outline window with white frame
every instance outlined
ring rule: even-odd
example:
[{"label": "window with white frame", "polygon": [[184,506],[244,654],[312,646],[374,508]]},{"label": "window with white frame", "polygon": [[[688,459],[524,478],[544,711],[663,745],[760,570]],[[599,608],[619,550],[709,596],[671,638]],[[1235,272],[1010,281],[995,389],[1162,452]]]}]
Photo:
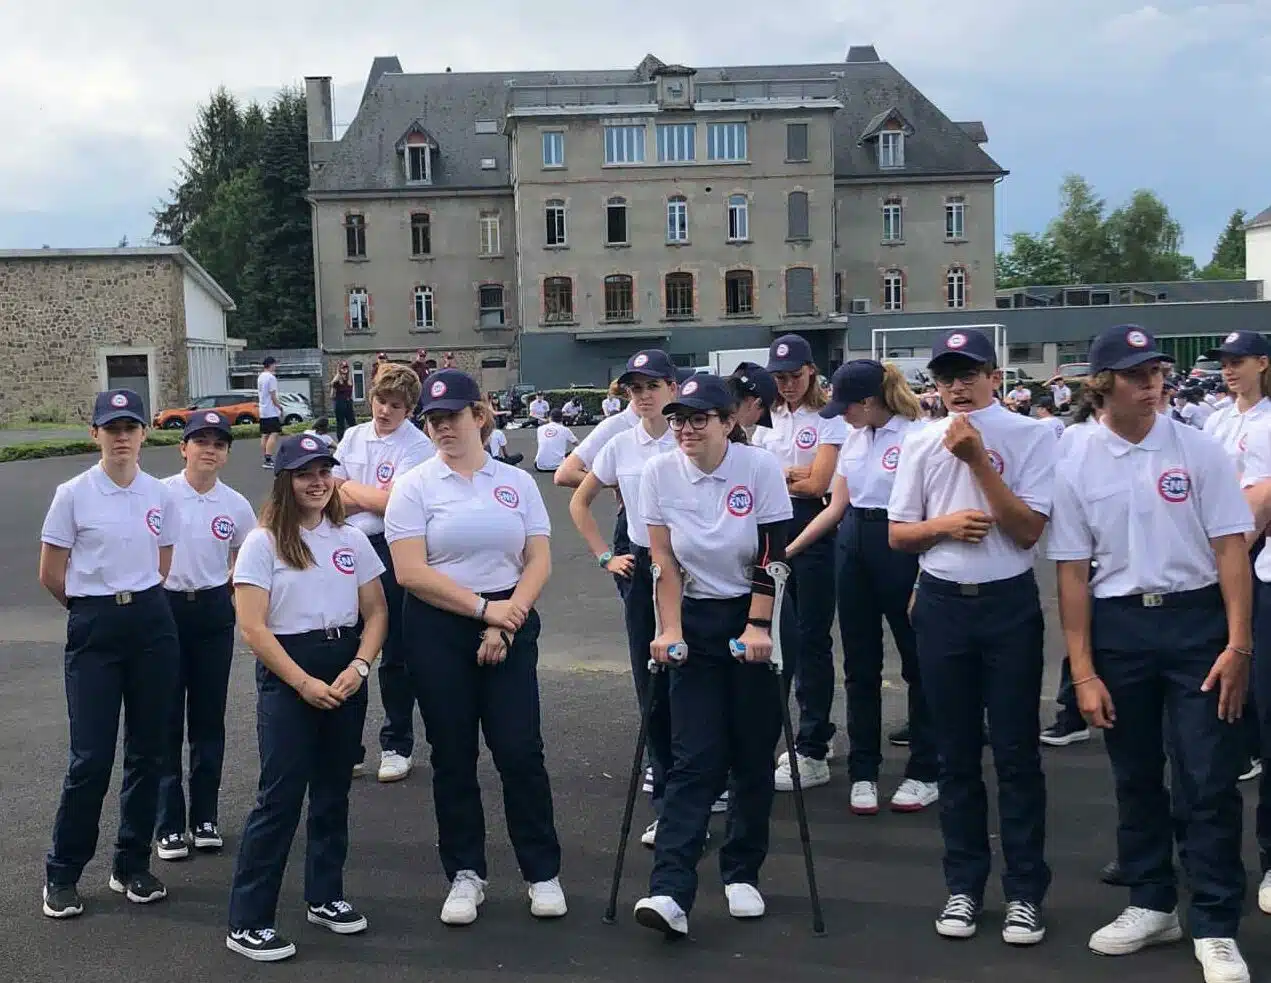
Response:
[{"label": "window with white frame", "polygon": [[961,240],[965,238],[965,201],[959,197],[947,200],[945,204],[945,219],[946,223],[945,236],[947,240]]},{"label": "window with white frame", "polygon": [[362,214],[350,213],[345,216],[346,256],[352,259],[358,259],[365,258],[367,253],[366,224],[365,218]]},{"label": "window with white frame", "polygon": [[366,288],[356,287],[348,290],[348,309],[347,318],[348,330],[355,332],[370,331],[370,299]]},{"label": "window with white frame", "polygon": [[483,212],[480,217],[480,250],[482,256],[498,256],[501,252],[501,228],[500,217],[497,212]]},{"label": "window with white frame", "polygon": [[883,277],[883,310],[888,311],[903,311],[904,300],[903,296],[904,286],[904,276],[902,271],[897,269],[887,270]]},{"label": "window with white frame", "polygon": [[967,278],[966,271],[960,267],[952,267],[948,270],[946,278],[947,307],[951,309],[960,309],[966,307],[966,294]]},{"label": "window with white frame", "polygon": [[408,183],[430,183],[431,179],[430,156],[430,147],[426,144],[411,144],[406,147],[404,152],[406,175]]},{"label": "window with white frame", "polygon": [[573,283],[571,278],[566,276],[546,277],[544,284],[544,321],[549,322],[574,322],[573,297]]},{"label": "window with white frame", "polygon": [[561,167],[565,166],[565,134],[561,131],[544,131],[542,135],[542,159],[544,168]]},{"label": "window with white frame", "polygon": [[887,169],[904,167],[904,133],[900,130],[884,130],[879,135],[878,145],[879,161],[879,167]]},{"label": "window with white frame", "polygon": [[743,122],[709,123],[707,134],[708,159],[715,161],[743,161],[747,159],[748,148],[747,133],[747,124]]},{"label": "window with white frame", "polygon": [[884,203],[882,212],[883,216],[883,233],[882,237],[884,241],[895,242],[903,240],[903,204],[899,198],[889,198]]},{"label": "window with white frame", "polygon": [[606,213],[606,242],[610,245],[626,245],[628,240],[627,201],[619,196],[608,199]]},{"label": "window with white frame", "polygon": [[365,400],[365,373],[364,364],[360,361],[353,361],[351,364],[351,380],[353,391],[353,398],[356,402]]},{"label": "window with white frame", "polygon": [[667,203],[667,243],[684,243],[688,241],[688,208],[686,199],[681,196],[676,196],[669,199]]},{"label": "window with white frame", "polygon": [[605,127],[605,164],[628,164],[643,163],[645,159],[646,130],[644,126],[632,125],[614,125]]},{"label": "window with white frame", "polygon": [[657,149],[659,162],[683,162],[695,160],[695,148],[696,124],[661,124],[657,126]]},{"label": "window with white frame", "polygon": [[746,195],[738,194],[728,197],[728,241],[744,241],[749,239],[748,216],[748,199]]},{"label": "window with white frame", "polygon": [[479,322],[482,328],[489,328],[502,326],[505,322],[504,297],[504,287],[500,284],[484,284],[479,287]]},{"label": "window with white frame", "polygon": [[564,200],[555,199],[546,201],[545,211],[546,225],[546,245],[550,247],[562,247],[567,244],[566,235],[566,208]]},{"label": "window with white frame", "polygon": [[435,325],[434,292],[432,288],[427,286],[417,286],[414,291],[414,327],[418,330],[433,329]]}]

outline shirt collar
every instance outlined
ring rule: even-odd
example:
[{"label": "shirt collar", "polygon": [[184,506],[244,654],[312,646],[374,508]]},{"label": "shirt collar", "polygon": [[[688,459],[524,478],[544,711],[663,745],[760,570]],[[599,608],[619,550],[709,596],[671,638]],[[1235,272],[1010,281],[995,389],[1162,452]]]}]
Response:
[{"label": "shirt collar", "polygon": [[1162,450],[1166,442],[1171,421],[1163,414],[1158,413],[1152,428],[1144,438],[1136,444],[1126,440],[1104,425],[1099,428],[1109,450],[1114,457],[1120,458],[1135,450],[1151,452]]},{"label": "shirt collar", "polygon": [[[441,454],[439,453],[434,457],[441,472],[441,477],[445,478],[456,477],[462,477],[447,464]],[[493,478],[496,468],[494,459],[487,452],[485,459],[481,466],[475,471]]]},{"label": "shirt collar", "polygon": [[657,443],[665,439],[666,435],[671,433],[669,427],[662,437],[654,437],[647,431],[642,420],[636,424],[635,429],[637,442],[642,446],[646,446]]},{"label": "shirt collar", "polygon": [[722,482],[726,480],[725,468],[732,450],[733,445],[730,440],[724,457],[719,465],[712,473],[705,473],[686,455],[682,454],[687,476],[691,484],[699,484],[703,481],[710,480]]},{"label": "shirt collar", "polygon": [[131,494],[140,492],[138,486],[141,473],[139,469],[131,485],[124,487],[117,485],[105,472],[103,467],[98,462],[90,471],[91,479],[99,492],[106,495],[125,494]]},{"label": "shirt collar", "polygon": [[336,528],[324,514],[318,525],[311,530],[301,527],[302,535],[324,539],[329,538],[337,532]]},{"label": "shirt collar", "polygon": [[995,400],[987,406],[970,412],[966,415],[973,420],[980,419],[984,419],[997,414],[1010,412],[999,402]]},{"label": "shirt collar", "polygon": [[188,478],[183,471],[180,474],[180,487],[184,498],[196,498],[214,502],[219,501],[220,495],[221,483],[218,478],[210,490],[204,494],[199,493],[189,482]]}]

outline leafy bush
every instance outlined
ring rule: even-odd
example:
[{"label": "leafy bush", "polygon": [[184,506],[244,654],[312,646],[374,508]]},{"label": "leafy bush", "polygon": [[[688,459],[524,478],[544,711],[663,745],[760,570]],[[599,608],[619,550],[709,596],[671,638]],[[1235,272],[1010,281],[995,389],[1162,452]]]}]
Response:
[{"label": "leafy bush", "polygon": [[[22,443],[0,448],[0,463],[84,454],[98,454],[98,447],[86,434],[84,438],[63,439]],[[150,430],[147,435],[144,447],[169,447],[181,443],[181,431]],[[233,437],[237,441],[254,439],[260,437],[258,425],[232,426]],[[295,424],[283,429],[287,433],[299,433],[306,429],[305,424]]]}]

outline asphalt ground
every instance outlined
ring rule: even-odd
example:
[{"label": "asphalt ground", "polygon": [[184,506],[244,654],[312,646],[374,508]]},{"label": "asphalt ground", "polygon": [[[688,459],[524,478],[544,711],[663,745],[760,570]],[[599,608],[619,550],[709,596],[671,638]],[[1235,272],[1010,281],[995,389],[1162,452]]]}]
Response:
[{"label": "asphalt ground", "polygon": [[[235,848],[254,795],[257,770],[251,657],[244,650],[232,677],[221,820],[228,842],[222,854],[153,866],[170,888],[169,900],[146,907],[129,904],[106,888],[117,813],[118,768],[103,812],[99,852],[80,881],[87,913],[69,922],[53,922],[39,912],[43,862],[66,760],[67,731],[61,665],[65,616],[35,582],[39,527],[56,484],[90,465],[91,457],[0,464],[0,859],[0,980],[126,982],[272,979],[330,983],[396,981],[664,983],[671,976],[709,983],[798,983],[836,976],[863,983],[1016,983],[1020,980],[1167,983],[1201,978],[1187,942],[1116,960],[1087,951],[1088,934],[1121,911],[1127,892],[1099,884],[1098,869],[1113,855],[1115,815],[1109,771],[1100,741],[1043,753],[1049,788],[1048,855],[1055,875],[1047,906],[1049,936],[1039,948],[1012,949],[1000,941],[1001,895],[994,878],[979,936],[966,943],[939,939],[931,923],[945,896],[936,813],[853,817],[844,770],[806,796],[828,934],[814,938],[792,799],[779,793],[763,884],[768,917],[745,925],[728,918],[713,851],[701,862],[702,882],[689,941],[671,945],[637,926],[629,913],[646,886],[651,856],[632,837],[617,926],[601,924],[637,723],[616,591],[596,567],[569,522],[566,493],[538,475],[554,524],[554,575],[541,603],[543,720],[571,913],[556,923],[533,921],[506,837],[496,772],[483,757],[491,880],[479,921],[467,929],[446,928],[436,918],[447,888],[436,856],[429,770],[418,749],[414,774],[394,786],[363,778],[353,785],[346,891],[371,922],[361,937],[338,937],[305,923],[302,903],[302,825],[283,887],[278,928],[299,944],[295,960],[270,966],[249,963],[224,949],[226,906]],[[225,479],[258,504],[269,482],[254,440],[234,449]],[[1271,964],[1271,924],[1251,899],[1241,944],[1254,971]],[[1047,611],[1047,695],[1053,694],[1061,655],[1051,567],[1037,564]],[[884,715],[888,727],[903,720],[904,692],[894,656],[887,666]],[[142,465],[160,477],[180,469],[175,448],[146,450]],[[903,751],[886,748],[881,793],[889,796],[903,773]],[[1256,885],[1252,814],[1257,789],[1246,783],[1246,859]],[[382,713],[373,691],[365,736],[373,750]],[[510,431],[511,449],[532,452],[533,433]],[[636,829],[651,818],[643,798],[637,806]],[[1045,700],[1038,711],[1049,724],[1053,707]],[[834,713],[842,725],[841,692]]]}]

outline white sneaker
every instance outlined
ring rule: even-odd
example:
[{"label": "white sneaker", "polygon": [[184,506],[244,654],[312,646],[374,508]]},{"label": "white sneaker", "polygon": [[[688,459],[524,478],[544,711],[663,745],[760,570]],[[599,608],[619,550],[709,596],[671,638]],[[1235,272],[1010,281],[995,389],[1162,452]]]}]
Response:
[{"label": "white sneaker", "polygon": [[362,777],[366,774],[366,766],[364,761],[354,765],[352,769],[352,776],[354,779]]},{"label": "white sneaker", "polygon": [[851,788],[849,810],[856,815],[875,815],[879,812],[878,797],[878,787],[876,782],[868,781],[858,781],[853,783]]},{"label": "white sneaker", "polygon": [[412,758],[401,754],[395,751],[383,751],[377,777],[379,782],[384,783],[396,782],[405,778],[409,773],[412,767]]},{"label": "white sneaker", "polygon": [[564,916],[568,910],[565,896],[558,877],[549,880],[533,883],[528,886],[531,914],[538,918],[556,918]]},{"label": "white sneaker", "polygon": [[1194,940],[1194,951],[1196,959],[1202,966],[1205,983],[1249,983],[1250,979],[1249,969],[1238,948],[1234,938],[1204,938]]},{"label": "white sneaker", "polygon": [[1258,905],[1261,911],[1271,915],[1271,871],[1267,871],[1263,876],[1258,889]]},{"label": "white sneaker", "polygon": [[755,886],[747,883],[734,883],[725,885],[725,892],[729,908],[729,912],[732,917],[741,919],[762,917],[765,912],[765,903],[763,897]]},{"label": "white sneaker", "polygon": [[652,850],[656,844],[656,835],[659,821],[655,820],[647,826],[646,830],[642,833],[640,841],[642,845]]},{"label": "white sneaker", "polygon": [[1242,782],[1251,780],[1260,776],[1263,770],[1263,764],[1261,759],[1255,758],[1250,760],[1247,768],[1239,775],[1238,780]]},{"label": "white sneaker", "polygon": [[1133,953],[1149,946],[1177,941],[1182,938],[1182,931],[1176,910],[1166,913],[1130,905],[1112,922],[1099,929],[1090,937],[1089,948],[1094,952],[1105,955],[1124,955]]},{"label": "white sneaker", "polygon": [[908,813],[921,811],[936,802],[939,797],[939,791],[938,784],[934,782],[925,782],[913,779],[905,779],[897,789],[890,801],[890,809],[895,812]]},{"label": "white sneaker", "polygon": [[[806,789],[827,784],[830,779],[830,770],[826,761],[809,758],[799,753],[797,759],[801,788]],[[774,778],[775,789],[779,791],[792,791],[794,786],[789,763],[788,751],[780,756]]]},{"label": "white sneaker", "polygon": [[682,938],[688,936],[688,926],[687,915],[674,899],[668,896],[643,897],[635,906],[634,913],[635,920],[644,927],[660,931],[669,938]]},{"label": "white sneaker", "polygon": [[729,793],[726,789],[712,804],[711,809],[711,814],[719,814],[727,812],[729,797]]},{"label": "white sneaker", "polygon": [[440,916],[442,922],[449,925],[468,925],[476,920],[479,906],[483,903],[485,882],[479,878],[475,872],[470,870],[461,870],[456,874],[447,898],[443,905]]}]

